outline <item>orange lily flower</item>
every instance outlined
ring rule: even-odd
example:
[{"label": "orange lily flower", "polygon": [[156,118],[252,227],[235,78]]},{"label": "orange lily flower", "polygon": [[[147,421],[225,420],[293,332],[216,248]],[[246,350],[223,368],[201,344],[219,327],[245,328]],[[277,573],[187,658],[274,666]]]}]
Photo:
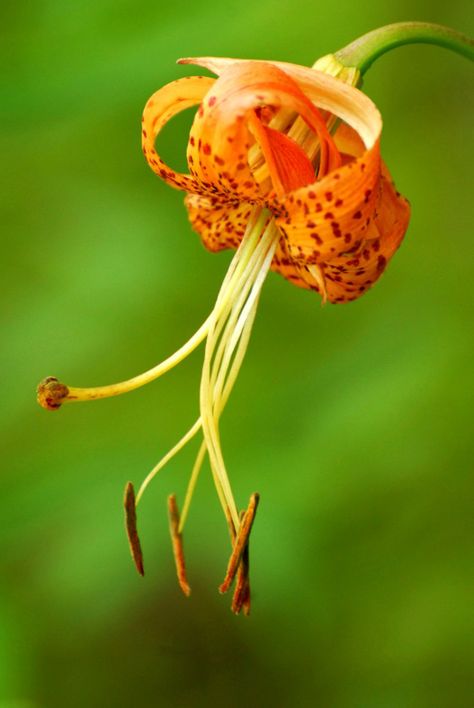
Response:
[{"label": "orange lily flower", "polygon": [[[240,513],[233,496],[220,444],[219,420],[233,387],[247,347],[262,285],[270,268],[296,285],[319,292],[324,302],[341,303],[356,299],[375,283],[402,240],[409,221],[409,203],[396,191],[380,155],[381,116],[370,99],[350,84],[357,81],[356,69],[345,74],[347,82],[322,71],[284,63],[203,58],[181,62],[198,64],[218,74],[218,79],[197,76],[179,79],[158,90],[146,104],[143,117],[143,151],[153,171],[172,186],[186,192],[185,202],[193,228],[198,232],[206,248],[213,252],[228,248],[237,249],[210,316],[184,346],[154,368],[127,381],[98,388],[83,389],[68,387],[51,376],[39,385],[39,402],[51,410],[66,402],[101,398],[133,390],[167,372],[206,340],[200,391],[200,415],[179,442],[159,461],[144,480],[136,497],[132,484],[127,485],[125,499],[127,528],[132,554],[139,572],[143,575],[143,559],[137,533],[135,509],[151,479],[193,438],[201,433],[203,438],[191,476],[180,517],[174,495],[169,500],[170,526],[179,581],[185,595],[190,593],[184,562],[182,535],[195,485],[207,453],[216,489],[227,519],[233,549],[221,591],[225,592],[237,576],[232,610],[249,612],[248,539],[260,497],[253,493],[246,511]],[[194,105],[199,106],[190,133],[187,151],[189,174],[178,173],[165,164],[155,149],[156,136],[175,114]],[[326,57],[315,65],[330,71]]]},{"label": "orange lily flower", "polygon": [[[322,72],[290,64],[206,58],[181,61],[201,65],[220,75],[217,80],[204,77],[188,77],[173,82],[156,92],[147,103],[143,118],[143,150],[152,170],[172,186],[187,191],[186,204],[192,225],[210,251],[239,247],[254,205],[267,208],[280,236],[270,267],[296,285],[319,292],[326,301],[340,303],[355,300],[374,284],[403,239],[410,216],[408,203],[394,188],[387,169],[380,159],[380,136],[382,125],[380,114],[369,98],[356,89]],[[200,103],[190,134],[187,154],[190,175],[178,174],[162,162],[155,149],[155,139],[166,122],[177,112]],[[340,121],[333,138],[327,128],[336,118]]]}]

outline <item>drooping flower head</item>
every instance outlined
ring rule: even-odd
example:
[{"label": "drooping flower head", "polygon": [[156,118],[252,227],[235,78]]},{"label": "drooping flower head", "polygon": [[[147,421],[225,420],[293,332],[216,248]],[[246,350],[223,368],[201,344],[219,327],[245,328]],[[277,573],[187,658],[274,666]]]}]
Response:
[{"label": "drooping flower head", "polygon": [[[229,527],[232,551],[221,592],[226,592],[237,575],[232,610],[249,612],[248,541],[259,499],[258,494],[252,494],[246,511],[239,511],[229,481],[220,442],[219,420],[233,387],[247,347],[263,282],[271,268],[299,287],[313,290],[332,303],[342,303],[357,299],[375,283],[402,240],[409,221],[409,206],[396,191],[380,155],[381,116],[371,100],[352,85],[358,78],[356,70],[331,77],[331,61],[326,58],[317,63],[329,73],[290,64],[203,58],[191,61],[213,71],[219,78],[189,77],[172,82],[155,93],[146,104],[143,119],[143,151],[153,171],[174,188],[183,190],[191,224],[208,250],[236,249],[211,315],[183,347],[149,371],[119,384],[91,389],[70,388],[49,376],[39,387],[40,404],[56,410],[63,402],[96,399],[132,390],[168,371],[206,339],[199,399],[199,417],[179,441],[148,474],[135,497],[134,487],[128,482],[125,495],[126,522],[130,546],[138,571],[143,575],[143,559],[136,526],[136,507],[147,485],[175,454],[199,434],[202,438],[180,516],[174,494],[169,497],[170,527],[180,586],[187,595],[190,591],[184,564],[182,533],[199,472],[207,454],[217,492]],[[177,173],[162,161],[154,144],[165,123],[180,111],[197,105],[187,147],[188,174]]]},{"label": "drooping flower head", "polygon": [[[191,77],[180,79],[157,91],[146,105],[143,120],[143,149],[151,168],[172,186],[187,191],[186,204],[192,225],[210,251],[239,247],[253,206],[267,209],[280,236],[270,267],[296,285],[314,290],[334,304],[355,300],[376,282],[403,238],[410,217],[407,201],[395,191],[387,169],[380,158],[381,117],[375,105],[359,90],[323,72],[289,64],[205,58],[190,60],[219,74],[219,78]],[[155,150],[155,137],[172,115],[194,104],[199,104],[190,134],[187,152],[189,175],[178,174],[163,162]]]}]

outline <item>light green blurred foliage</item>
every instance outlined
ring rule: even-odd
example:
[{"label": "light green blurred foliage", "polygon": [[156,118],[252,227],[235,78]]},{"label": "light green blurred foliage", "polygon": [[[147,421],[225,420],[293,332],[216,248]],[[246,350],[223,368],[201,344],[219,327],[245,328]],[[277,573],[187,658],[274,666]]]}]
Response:
[{"label": "light green blurred foliage", "polygon": [[[195,70],[173,65],[176,57],[202,54],[282,59],[307,64],[375,27],[405,18],[436,21],[473,34],[472,4],[466,1],[317,2],[306,0],[155,3],[127,0],[3,2],[0,11],[1,49],[7,72],[2,88],[2,473],[0,627],[0,708],[97,708],[107,706],[318,706],[330,708],[469,708],[474,694],[472,467],[472,164],[473,66],[435,47],[406,47],[378,61],[363,84],[384,115],[383,153],[400,190],[410,198],[414,213],[406,241],[378,285],[355,304],[321,308],[318,299],[272,274],[266,283],[247,360],[223,421],[223,446],[239,504],[257,489],[263,497],[252,539],[253,614],[249,620],[234,617],[217,590],[228,557],[226,530],[206,467],[191,512],[185,540],[193,596],[185,600],[176,585],[166,522],[166,495],[174,490],[182,500],[195,449],[185,451],[154,484],[139,511],[147,574],[143,580],[134,575],[123,531],[121,496],[126,480],[138,481],[184,431],[196,415],[201,352],[152,386],[118,399],[72,406],[50,415],[35,405],[34,388],[40,378],[52,373],[75,385],[107,384],[145,369],[177,348],[207,316],[231,255],[206,253],[188,225],[180,194],[161,184],[145,165],[140,149],[140,114],[147,97],[162,84]],[[186,118],[167,129],[163,149],[175,165],[183,162]]]}]

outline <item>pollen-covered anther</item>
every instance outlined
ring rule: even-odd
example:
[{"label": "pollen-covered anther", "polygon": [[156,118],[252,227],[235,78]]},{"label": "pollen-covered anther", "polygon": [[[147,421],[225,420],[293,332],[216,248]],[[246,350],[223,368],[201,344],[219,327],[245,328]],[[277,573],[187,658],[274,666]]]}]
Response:
[{"label": "pollen-covered anther", "polygon": [[228,591],[234,579],[249,539],[250,534],[255,517],[259,501],[259,494],[255,493],[251,495],[248,507],[241,522],[233,547],[232,553],[228,563],[226,574],[223,582],[219,588],[219,592],[224,593]]},{"label": "pollen-covered anther", "polygon": [[179,533],[180,518],[175,495],[173,494],[168,497],[168,507],[169,525],[178,581],[181,589],[187,597],[192,593],[187,578],[182,538],[180,531]]},{"label": "pollen-covered anther", "polygon": [[37,388],[37,401],[42,407],[48,410],[58,410],[69,394],[69,390],[66,385],[61,383],[56,377],[48,376],[40,382]]},{"label": "pollen-covered anther", "polygon": [[138,573],[142,576],[144,575],[143,555],[137,529],[136,508],[136,499],[133,484],[129,482],[125,486],[124,499],[125,526],[129,543],[131,555]]},{"label": "pollen-covered anther", "polygon": [[[249,573],[249,545],[248,541],[243,551],[237,574],[236,583],[231,605],[231,609],[234,614],[240,614],[241,609],[247,617],[250,613],[251,599]],[[240,521],[243,521],[245,514],[245,509],[240,514]],[[235,543],[235,534],[233,540]]]}]

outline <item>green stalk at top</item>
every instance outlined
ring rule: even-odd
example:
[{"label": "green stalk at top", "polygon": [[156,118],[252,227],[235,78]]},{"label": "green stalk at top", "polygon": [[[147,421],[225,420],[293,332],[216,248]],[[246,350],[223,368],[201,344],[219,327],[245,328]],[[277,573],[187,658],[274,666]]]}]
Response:
[{"label": "green stalk at top", "polygon": [[372,31],[360,37],[342,49],[335,53],[336,58],[346,67],[357,67],[363,75],[378,57],[389,51],[402,45],[419,43],[432,44],[443,47],[462,55],[474,62],[474,40],[465,35],[454,30],[440,25],[421,22],[402,22],[388,25]]}]

